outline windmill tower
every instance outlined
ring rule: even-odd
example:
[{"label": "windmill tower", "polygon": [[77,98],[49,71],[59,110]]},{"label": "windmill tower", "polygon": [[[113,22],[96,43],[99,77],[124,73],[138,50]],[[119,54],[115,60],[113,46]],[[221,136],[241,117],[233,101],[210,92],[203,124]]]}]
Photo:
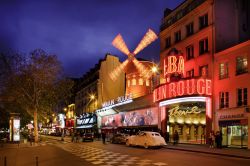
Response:
[{"label": "windmill tower", "polygon": [[152,74],[151,68],[153,65],[153,63],[148,61],[140,61],[135,58],[136,53],[137,54],[146,47],[158,38],[156,34],[150,29],[149,29],[140,42],[133,52],[131,53],[127,47],[120,33],[117,35],[112,42],[112,45],[122,52],[123,53],[129,57],[121,64],[114,69],[109,75],[111,79],[115,82],[121,73],[121,72],[125,72],[126,74],[126,95],[132,93],[133,98],[139,97],[149,93],[151,89],[151,82],[150,80],[153,73]]}]

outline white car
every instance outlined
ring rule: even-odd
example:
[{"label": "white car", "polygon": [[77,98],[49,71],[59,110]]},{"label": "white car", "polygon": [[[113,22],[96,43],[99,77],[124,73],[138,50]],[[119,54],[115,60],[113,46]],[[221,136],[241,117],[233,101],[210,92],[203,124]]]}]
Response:
[{"label": "white car", "polygon": [[164,139],[160,134],[161,133],[155,132],[142,131],[137,134],[138,135],[130,136],[128,137],[126,141],[126,145],[129,146],[144,146],[142,147],[147,148],[153,146],[162,146],[167,145]]}]

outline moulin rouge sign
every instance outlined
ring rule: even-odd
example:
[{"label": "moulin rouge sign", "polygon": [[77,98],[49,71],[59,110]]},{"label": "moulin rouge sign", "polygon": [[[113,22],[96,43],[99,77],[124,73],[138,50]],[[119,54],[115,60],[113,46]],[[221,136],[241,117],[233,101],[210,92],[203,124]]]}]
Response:
[{"label": "moulin rouge sign", "polygon": [[[188,79],[177,81],[179,82],[173,82],[167,83],[155,89],[153,93],[154,101],[155,102],[160,101],[164,99],[168,99],[176,97],[194,95],[211,95],[212,93],[212,83],[210,79],[200,78],[199,79],[193,78],[193,79],[186,80]],[[177,55],[172,54],[164,58],[164,64],[163,68],[164,76],[168,77],[172,74],[182,74],[183,77],[184,71],[184,59],[182,55],[177,53]]]},{"label": "moulin rouge sign", "polygon": [[210,79],[205,79],[201,78],[199,79],[181,80],[181,81],[169,83],[163,85],[155,89],[153,93],[154,97],[154,102],[156,102],[165,99],[183,96],[193,95],[197,94],[198,95],[211,95],[212,93],[212,83]]}]

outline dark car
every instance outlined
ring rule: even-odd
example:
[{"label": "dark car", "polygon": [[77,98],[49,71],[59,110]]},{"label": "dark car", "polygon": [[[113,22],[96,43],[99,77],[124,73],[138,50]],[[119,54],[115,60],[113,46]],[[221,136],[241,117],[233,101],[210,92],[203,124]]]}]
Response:
[{"label": "dark car", "polygon": [[126,142],[126,138],[129,136],[125,134],[116,134],[111,138],[110,142],[116,144],[114,143],[121,144],[125,144]]},{"label": "dark car", "polygon": [[84,141],[88,140],[93,142],[94,138],[94,133],[84,133],[82,137],[83,142]]}]

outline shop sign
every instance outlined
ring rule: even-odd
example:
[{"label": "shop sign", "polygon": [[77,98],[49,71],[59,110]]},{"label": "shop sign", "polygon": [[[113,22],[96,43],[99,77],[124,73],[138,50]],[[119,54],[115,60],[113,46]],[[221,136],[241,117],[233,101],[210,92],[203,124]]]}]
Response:
[{"label": "shop sign", "polygon": [[182,80],[177,82],[173,82],[165,84],[155,89],[153,93],[153,97],[154,102],[160,101],[160,100],[173,98],[183,96],[196,95],[194,94],[203,95],[212,95],[212,82],[210,79],[206,79],[200,78],[201,79],[196,79]]},{"label": "shop sign", "polygon": [[196,106],[193,107],[189,110],[180,110],[179,106],[177,106],[169,110],[169,116],[177,117],[186,116],[188,114],[197,114],[201,113],[201,109],[200,111],[199,108]]},{"label": "shop sign", "polygon": [[164,75],[165,77],[170,74],[174,73],[178,73],[183,74],[184,72],[184,60],[183,56],[167,56],[164,60]]},{"label": "shop sign", "polygon": [[118,99],[113,99],[105,102],[103,103],[102,104],[102,109],[109,109],[113,107],[129,103],[133,101],[132,98],[132,94],[129,94],[125,96],[120,96],[116,98]]},{"label": "shop sign", "polygon": [[[82,127],[80,128],[84,128],[84,125],[86,128],[90,128],[85,126],[96,124],[94,123],[96,123],[96,115],[94,114],[84,114],[79,117],[81,118],[77,118],[76,121],[76,125]],[[77,128],[79,128],[78,126]]]},{"label": "shop sign", "polygon": [[244,114],[230,114],[228,115],[221,115],[220,114],[219,119],[233,119],[244,118]]}]

